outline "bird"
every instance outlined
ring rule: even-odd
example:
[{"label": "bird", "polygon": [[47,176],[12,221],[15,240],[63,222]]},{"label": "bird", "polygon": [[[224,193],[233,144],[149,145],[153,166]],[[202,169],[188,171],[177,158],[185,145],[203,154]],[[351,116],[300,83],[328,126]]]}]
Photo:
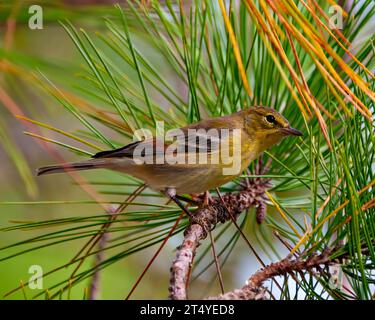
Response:
[{"label": "bird", "polygon": [[189,199],[183,194],[200,194],[221,186],[237,177],[262,153],[288,136],[302,136],[302,132],[290,126],[288,120],[273,108],[262,106],[255,106],[229,115],[206,119],[184,127],[173,130],[169,133],[170,141],[162,137],[149,137],[129,144],[117,149],[102,151],[83,161],[41,167],[37,171],[38,176],[42,175],[72,171],[96,169],[108,169],[128,174],[144,181],[146,185],[152,189],[162,193],[176,203],[186,213],[190,215],[181,200]]}]

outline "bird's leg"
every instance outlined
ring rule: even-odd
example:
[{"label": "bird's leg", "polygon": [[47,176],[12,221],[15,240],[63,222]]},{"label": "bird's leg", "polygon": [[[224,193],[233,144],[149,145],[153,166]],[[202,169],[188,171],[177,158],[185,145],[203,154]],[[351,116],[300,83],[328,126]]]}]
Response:
[{"label": "bird's leg", "polygon": [[181,196],[176,194],[176,198],[190,204],[195,205],[199,205],[199,201],[197,201],[194,199],[189,198],[184,196]]},{"label": "bird's leg", "polygon": [[192,200],[199,204],[203,203],[202,202],[202,194],[195,193],[191,193],[190,196]]},{"label": "bird's leg", "polygon": [[193,215],[189,212],[182,202],[178,199],[181,197],[176,195],[176,190],[173,188],[167,188],[164,190],[164,194],[168,197],[180,207],[183,211],[189,218],[190,219],[190,223],[195,223],[200,225],[204,231],[205,234],[207,235],[208,230],[206,225],[203,220],[198,219]]},{"label": "bird's leg", "polygon": [[203,206],[207,206],[213,203],[214,202],[212,197],[208,190],[206,192],[199,194],[190,194],[194,202],[195,200],[196,204],[203,204]]},{"label": "bird's leg", "polygon": [[211,202],[212,204],[213,200],[213,199],[209,191],[206,191],[204,194],[203,202],[204,206],[206,206],[210,205]]},{"label": "bird's leg", "polygon": [[187,209],[176,194],[176,190],[173,188],[167,188],[166,190],[165,188],[164,194],[168,197],[180,207],[183,211],[190,219],[191,220],[193,220],[193,216],[192,215]]}]

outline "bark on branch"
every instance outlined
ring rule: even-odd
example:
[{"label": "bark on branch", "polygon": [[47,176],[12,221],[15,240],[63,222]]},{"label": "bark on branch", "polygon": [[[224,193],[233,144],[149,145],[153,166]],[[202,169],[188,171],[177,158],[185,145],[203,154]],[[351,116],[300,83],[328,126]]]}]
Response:
[{"label": "bark on branch", "polygon": [[187,299],[187,283],[191,267],[197,248],[202,240],[207,237],[207,231],[213,229],[219,222],[224,223],[232,218],[228,213],[227,209],[229,209],[231,215],[235,220],[245,210],[253,206],[261,208],[263,213],[265,206],[266,199],[265,192],[271,185],[269,179],[259,178],[249,180],[245,187],[240,191],[223,195],[224,206],[220,198],[214,198],[209,205],[198,209],[194,214],[195,219],[187,228],[184,233],[184,239],[182,243],[177,249],[177,253],[171,268],[171,275],[169,291],[171,299],[179,300],[183,300]]},{"label": "bark on branch", "polygon": [[[173,261],[171,268],[171,274],[169,290],[171,299],[178,300],[186,300],[188,297],[187,292],[187,288],[193,260],[201,241],[207,237],[207,231],[212,230],[219,222],[224,223],[233,218],[237,219],[240,214],[250,207],[256,207],[257,221],[260,223],[264,218],[266,207],[266,197],[265,192],[271,186],[270,179],[260,178],[248,180],[243,185],[243,189],[237,192],[229,193],[217,198],[213,198],[210,205],[198,208],[194,215],[195,218],[185,230],[183,242],[177,249],[176,257]],[[278,262],[273,263],[258,271],[252,276],[249,279],[243,287],[221,295],[207,298],[212,299],[226,300],[230,299],[253,300],[261,300],[269,298],[267,291],[263,284],[267,280],[277,276],[289,274],[293,276],[295,272],[306,271],[308,272],[315,268],[319,271],[322,265],[327,266],[336,262],[329,259],[332,251],[327,249],[318,255],[314,254],[304,259],[301,258],[302,256],[296,258],[288,257]],[[260,169],[261,163],[260,161],[255,173],[264,175],[265,171]]]},{"label": "bark on branch", "polygon": [[319,254],[313,254],[305,260],[298,258],[292,260],[288,257],[278,262],[273,263],[258,271],[248,279],[245,285],[241,288],[218,296],[210,297],[207,299],[218,300],[251,300],[268,299],[265,288],[262,286],[265,281],[276,276],[291,274],[302,271],[310,271],[315,268],[318,269],[322,266],[327,266],[333,262],[330,258],[332,251],[328,249]]}]

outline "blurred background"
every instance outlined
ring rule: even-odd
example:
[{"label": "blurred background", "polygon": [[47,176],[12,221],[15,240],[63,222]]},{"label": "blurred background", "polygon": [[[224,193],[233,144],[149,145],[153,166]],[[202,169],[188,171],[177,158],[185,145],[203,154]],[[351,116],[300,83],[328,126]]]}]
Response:
[{"label": "blurred background", "polygon": [[[99,142],[83,130],[83,123],[74,115],[75,111],[56,98],[53,88],[86,111],[95,115],[95,127],[115,145],[129,143],[132,138],[123,133],[123,124],[113,111],[105,110],[109,103],[97,89],[98,84],[92,75],[76,45],[61,23],[71,22],[77,30],[84,29],[89,34],[101,38],[94,43],[106,55],[126,89],[133,90],[133,83],[139,81],[131,63],[125,64],[119,55],[107,48],[117,29],[106,20],[119,16],[113,5],[117,0],[56,0],[52,1],[0,0],[0,182],[0,248],[19,243],[0,251],[0,297],[20,285],[25,287],[5,299],[29,299],[37,292],[44,293],[39,298],[49,298],[49,292],[45,290],[31,290],[26,283],[31,275],[29,268],[34,265],[41,266],[44,272],[63,266],[75,256],[86,242],[88,238],[78,238],[72,241],[63,241],[53,246],[40,246],[38,250],[30,250],[33,244],[29,239],[51,230],[46,226],[7,231],[7,227],[48,220],[103,215],[103,208],[95,202],[88,192],[68,175],[57,175],[35,178],[35,171],[38,167],[63,161],[73,161],[83,154],[86,146],[78,144],[74,151],[63,144],[71,144],[69,137],[45,126],[34,126],[35,120],[94,143]],[[310,183],[309,177],[321,177],[322,184],[336,182],[337,176],[327,178],[319,167],[315,174],[304,157],[316,156],[316,162],[328,163],[327,148],[323,141],[318,121],[314,119],[308,124],[304,121],[278,71],[252,26],[246,29],[249,25],[248,17],[240,16],[235,22],[244,27],[240,33],[244,53],[255,52],[250,60],[250,86],[256,90],[251,104],[271,104],[278,101],[277,108],[288,112],[288,118],[301,130],[309,127],[310,136],[305,138],[306,144],[292,150],[286,141],[274,153],[288,164],[288,157],[305,184]],[[124,299],[161,244],[157,244],[118,260],[100,272],[100,299]],[[171,66],[174,62],[154,48],[160,42],[146,34],[122,1],[132,40],[145,61],[152,61],[161,79],[167,79],[172,88],[173,101],[187,101],[189,88]],[[168,297],[169,269],[182,236],[180,232],[169,240],[132,295],[132,299],[164,299]],[[249,99],[241,86],[236,104],[230,104],[241,82],[234,58],[231,51],[226,61],[224,78],[230,79],[217,93],[206,81],[196,84],[200,91],[207,92],[207,109],[203,108],[202,117],[218,115],[216,98],[223,92],[221,112],[229,113],[249,104]],[[285,180],[281,175],[290,176],[290,172],[278,165],[270,171],[282,178],[272,180],[279,189],[275,190],[280,199],[284,199],[294,222],[303,226],[311,208],[316,209],[315,197],[302,184],[300,180]],[[243,240],[239,239],[232,248],[232,253],[222,269],[226,290],[242,287],[249,275],[261,267]],[[253,209],[244,223],[244,232],[265,262],[286,256],[288,250],[272,234],[266,224],[257,225]],[[134,191],[133,179],[100,170],[83,174],[87,181],[111,181],[112,185],[92,186],[104,201],[120,203],[126,195]],[[189,298],[201,298],[221,292],[215,267],[212,263],[207,271],[200,275],[201,268],[195,271],[189,291]],[[305,55],[303,64],[312,92],[323,105],[337,116],[340,104],[324,92],[324,80],[316,71],[315,66]],[[177,112],[168,97],[154,87],[148,86],[147,91],[152,100],[168,117],[169,125],[182,126],[188,117]],[[373,35],[374,21],[373,15],[358,34],[351,34],[353,52]],[[90,279],[86,279],[63,293],[61,299],[86,299]],[[43,278],[43,289],[67,279],[75,268],[70,266]],[[39,5],[43,11],[43,28],[30,29],[30,18],[36,11],[30,11],[31,5]],[[270,205],[267,210],[268,222],[274,226],[286,224]],[[235,227],[230,226],[226,235],[217,240],[217,248],[223,248],[236,233]],[[204,245],[201,249],[203,266],[213,261],[210,246]],[[163,204],[165,199],[152,194],[153,198],[139,197],[137,203]],[[129,102],[146,108],[143,98],[135,91]],[[217,53],[223,65],[227,46],[224,40],[220,45],[223,50]],[[226,34],[225,27],[217,22],[222,33],[213,37],[218,43]],[[93,265],[95,259],[91,256],[83,263],[83,269]],[[331,192],[320,185],[314,190],[327,196]],[[341,134],[344,130],[333,121],[331,130]],[[216,10],[209,19],[212,27],[220,13]],[[369,14],[361,12],[361,0],[355,9],[368,19]],[[292,50],[288,47],[287,53],[295,68]],[[118,246],[111,254],[122,253],[125,247]],[[348,60],[342,49],[335,44],[340,56]],[[141,205],[132,205],[129,210],[143,210]],[[117,125],[105,125],[105,119],[112,119]],[[309,153],[317,140],[317,154]],[[361,52],[367,63],[371,54]],[[39,136],[47,136],[52,141],[44,142]],[[146,9],[151,1],[140,1]],[[346,84],[355,85],[349,78],[345,78]],[[166,5],[175,6],[174,1],[165,1]],[[187,13],[190,5],[187,0],[184,4]],[[299,292],[291,288],[290,292],[298,296]],[[330,210],[337,205],[329,203]],[[329,200],[341,201],[343,197]],[[344,1],[349,8],[351,1]],[[340,73],[339,66],[332,63]],[[215,230],[216,235],[223,229]],[[171,27],[172,32],[179,33]]]},{"label": "blurred background", "polygon": [[[77,159],[70,151],[54,146],[47,147],[24,133],[29,130],[28,124],[17,119],[13,115],[23,115],[73,132],[80,128],[80,123],[70,116],[58,101],[39,87],[30,75],[35,72],[40,72],[61,88],[74,92],[80,82],[79,73],[82,67],[82,59],[70,38],[57,21],[69,19],[77,28],[81,27],[90,32],[104,30],[104,22],[102,17],[114,13],[112,4],[117,1],[65,0],[67,1],[37,1],[43,9],[43,29],[32,30],[28,27],[29,9],[36,1],[0,1],[0,63],[3,67],[0,71],[0,177],[1,225],[5,226],[14,223],[71,217],[73,215],[82,216],[102,213],[100,206],[94,204],[90,205],[63,204],[68,198],[70,202],[90,200],[89,196],[72,182],[70,176],[60,175],[35,178],[34,173],[37,167],[57,162],[56,153],[68,161]],[[41,265],[44,271],[48,271],[69,261],[85,242],[83,239],[45,248],[22,255],[0,263],[0,297],[30,277],[29,268],[33,265]],[[101,284],[102,288],[101,299],[123,299],[127,294],[159,245],[157,245],[120,261],[103,271]],[[176,246],[181,242],[181,235],[171,238],[131,298],[165,299],[168,295],[169,269]],[[258,265],[255,259],[248,255],[242,257],[241,250],[248,250],[243,242],[239,241],[230,261],[222,271],[228,288],[241,287],[249,274],[257,269]],[[186,90],[168,67],[163,58],[153,51],[136,27],[131,25],[131,30],[140,51],[145,52],[152,61],[158,61],[160,69],[172,80],[179,95],[186,96]],[[191,290],[192,298],[217,293],[219,289],[217,281],[212,282],[211,278],[215,275],[215,269],[211,267],[209,272],[193,283],[195,289]],[[0,246],[19,241],[40,233],[40,229],[36,231],[0,232]],[[44,288],[65,279],[72,270],[68,269],[44,279]],[[70,298],[83,299],[88,281],[72,288],[69,294]],[[12,299],[24,299],[24,294],[21,290],[8,297]],[[97,172],[94,177],[98,180],[112,174],[107,172]],[[38,204],[38,201],[62,201],[62,204]],[[36,201],[35,205],[22,204],[29,201]],[[20,204],[7,205],[6,202],[16,202]],[[26,294],[34,294],[26,287]],[[17,248],[6,253],[18,252]],[[158,100],[158,95],[154,92],[154,98]]]}]

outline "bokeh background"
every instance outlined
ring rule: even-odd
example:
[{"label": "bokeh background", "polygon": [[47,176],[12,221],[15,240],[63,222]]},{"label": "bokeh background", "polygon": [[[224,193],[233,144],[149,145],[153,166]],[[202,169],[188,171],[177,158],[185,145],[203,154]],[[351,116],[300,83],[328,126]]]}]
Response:
[{"label": "bokeh background", "polygon": [[[103,214],[102,208],[92,200],[88,194],[67,175],[54,175],[38,178],[34,177],[36,168],[57,162],[77,160],[77,155],[53,144],[45,144],[24,133],[32,130],[31,124],[14,117],[20,115],[46,123],[70,132],[79,132],[83,125],[64,109],[62,105],[35,80],[34,75],[41,76],[70,94],[85,97],[81,88],[86,84],[84,71],[85,63],[73,42],[59,22],[69,20],[77,29],[83,28],[91,35],[105,30],[105,18],[114,15],[116,0],[102,1],[84,0],[36,1],[20,0],[0,1],[0,204],[0,248],[41,234],[43,229],[32,230],[6,231],[5,227],[27,222],[73,217],[81,217]],[[80,249],[87,239],[78,239],[18,255],[0,262],[0,297],[21,284],[26,288],[6,297],[6,299],[19,299],[29,298],[37,292],[28,288],[26,283],[30,276],[29,268],[34,265],[40,265],[45,272],[67,263]],[[118,261],[101,272],[100,289],[100,299],[124,299],[129,292],[159,246],[158,244]],[[177,246],[181,243],[182,235],[178,234],[170,239],[132,295],[132,299],[164,299],[168,297],[169,269]],[[259,269],[260,265],[241,238],[222,269],[226,290],[242,286],[251,273]],[[156,63],[163,77],[169,80],[178,96],[185,100],[188,94],[187,88],[176,75],[165,58],[155,51],[134,20],[129,19],[129,26],[132,38],[138,50],[149,60]],[[271,232],[267,226],[256,224],[253,209],[243,231],[266,263],[276,257],[283,257],[288,251],[273,237],[269,237]],[[216,269],[213,264],[205,273],[190,284],[190,298],[200,298],[220,292]],[[43,29],[31,30],[28,25],[30,16],[29,7],[35,3],[43,7]],[[100,170],[83,174],[87,180],[123,182],[125,178],[110,172]],[[62,299],[83,299],[87,294],[88,280],[73,287],[62,295]],[[44,289],[67,278],[73,270],[69,267],[43,279]],[[373,21],[354,39],[353,50],[373,34],[374,25]],[[123,193],[131,190],[119,185],[117,196],[105,194],[105,186],[101,188],[103,198],[120,201],[124,198]],[[157,92],[150,87],[149,95],[168,111],[168,102]],[[20,251],[20,246],[0,251],[0,260]],[[124,76],[136,79],[136,74],[133,69],[121,66]],[[110,138],[121,139],[119,135],[99,125],[100,129]],[[307,194],[295,190],[283,193],[283,197],[296,197]],[[48,131],[48,137],[67,143],[70,141],[53,132]],[[295,209],[295,220],[303,224],[304,211]],[[267,213],[276,223],[282,219],[269,207]],[[222,237],[216,245],[222,249],[229,237]],[[204,259],[207,264],[213,258],[209,249]],[[262,249],[272,241],[273,253]],[[84,267],[92,266],[94,258],[86,259]],[[88,86],[86,96],[92,95],[93,88]],[[107,51],[106,54],[114,61],[118,58]],[[258,92],[263,93],[270,88],[260,88]],[[263,73],[273,72],[273,65]],[[233,235],[236,231],[231,227],[228,234]],[[48,297],[48,291],[40,299]],[[132,206],[132,210],[143,207]],[[114,251],[121,252],[121,247]]]},{"label": "bokeh background", "polygon": [[[88,205],[64,204],[21,204],[30,201],[75,201],[90,200],[89,196],[76,185],[69,176],[60,175],[37,178],[33,176],[37,167],[57,162],[53,155],[55,151],[68,161],[78,159],[74,155],[63,149],[51,145],[49,150],[31,137],[24,134],[28,127],[21,121],[15,118],[13,114],[21,114],[72,132],[80,128],[80,124],[54,99],[29,79],[29,74],[37,70],[61,87],[74,92],[83,62],[73,43],[58,21],[68,19],[77,27],[93,32],[104,29],[102,17],[113,13],[113,7],[109,4],[117,1],[38,1],[43,9],[43,30],[32,30],[28,27],[29,7],[36,2],[22,1],[0,1],[0,64],[9,61],[20,68],[15,71],[5,64],[0,73],[0,118],[2,143],[0,147],[0,220],[3,227],[19,222],[43,220],[102,213],[100,206],[93,204]],[[0,297],[30,277],[29,268],[33,265],[40,265],[45,272],[69,261],[85,242],[80,240],[31,252],[0,263]],[[123,299],[127,294],[159,245],[157,245],[123,260],[104,270],[101,276],[101,299]],[[180,243],[181,234],[170,239],[132,296],[134,298],[164,299],[168,296],[169,270],[176,246]],[[240,287],[250,274],[258,268],[258,263],[250,254],[240,254],[249,250],[243,242],[239,240],[229,262],[222,270],[228,288]],[[219,292],[218,281],[211,281],[216,272],[214,267],[193,283],[192,297],[199,297]],[[130,28],[139,49],[147,54],[152,61],[157,61],[168,77],[173,79],[174,75],[162,58],[155,53],[134,25]],[[38,235],[40,231],[29,231],[25,232],[0,232],[0,246],[20,241],[33,235]],[[87,282],[74,287],[62,298],[83,299]],[[47,287],[66,278],[72,269],[45,278],[43,286]],[[16,148],[13,152],[24,158],[17,166],[10,156],[6,145],[15,144]],[[186,96],[186,91],[183,86],[179,86],[179,79],[172,80],[181,96]],[[86,174],[99,180],[111,172],[99,172]],[[21,290],[6,299],[24,299],[24,294]],[[33,293],[25,284],[26,295],[30,297]],[[7,254],[19,251],[15,248],[8,250]],[[254,224],[247,232],[249,236],[252,228],[260,228]],[[19,202],[19,204],[7,204],[7,202]],[[91,258],[87,263],[93,263]]]}]

